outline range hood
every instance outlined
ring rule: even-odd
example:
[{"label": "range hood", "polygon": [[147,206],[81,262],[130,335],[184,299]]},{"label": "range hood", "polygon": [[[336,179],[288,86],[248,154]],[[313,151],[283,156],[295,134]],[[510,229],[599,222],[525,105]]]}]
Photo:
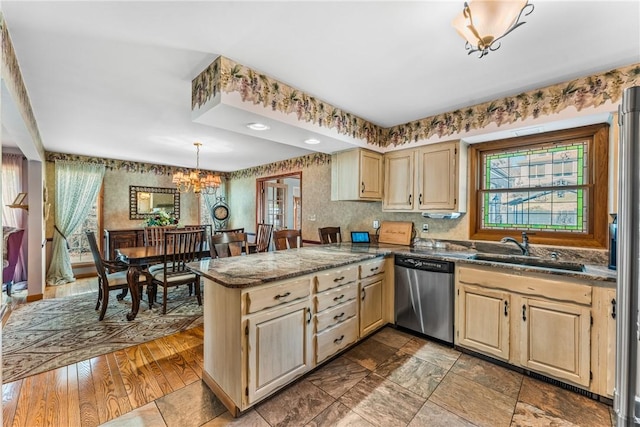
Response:
[{"label": "range hood", "polygon": [[462,214],[461,212],[422,212],[421,214],[423,218],[442,219],[455,219],[459,218]]}]

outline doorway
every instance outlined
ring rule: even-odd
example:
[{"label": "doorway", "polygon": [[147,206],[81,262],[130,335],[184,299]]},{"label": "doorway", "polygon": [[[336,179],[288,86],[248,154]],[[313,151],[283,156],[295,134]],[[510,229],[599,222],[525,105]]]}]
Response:
[{"label": "doorway", "polygon": [[272,224],[274,230],[289,229],[301,229],[302,219],[302,195],[301,190],[302,172],[259,178],[256,181],[257,188],[256,213],[257,222]]}]

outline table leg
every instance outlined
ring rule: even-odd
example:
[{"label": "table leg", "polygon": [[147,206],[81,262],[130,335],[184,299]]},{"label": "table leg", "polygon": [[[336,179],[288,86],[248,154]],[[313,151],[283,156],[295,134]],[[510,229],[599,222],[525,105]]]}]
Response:
[{"label": "table leg", "polygon": [[131,291],[132,307],[131,312],[128,313],[126,317],[130,321],[135,319],[139,310],[140,300],[140,295],[138,283],[138,279],[140,274],[140,269],[136,266],[130,266],[127,272],[127,281],[130,293]]}]

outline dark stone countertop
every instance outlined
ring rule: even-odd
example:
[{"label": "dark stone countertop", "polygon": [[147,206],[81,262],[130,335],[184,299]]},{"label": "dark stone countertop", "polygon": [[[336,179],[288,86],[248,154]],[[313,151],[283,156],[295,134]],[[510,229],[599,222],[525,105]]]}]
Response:
[{"label": "dark stone countertop", "polygon": [[245,288],[304,275],[315,272],[386,256],[392,253],[388,248],[373,246],[359,246],[348,244],[340,245],[322,245],[305,247],[298,249],[276,251],[226,258],[202,260],[198,263],[189,263],[189,268],[199,273],[204,277],[224,286],[232,288]]},{"label": "dark stone countertop", "polygon": [[223,286],[234,288],[246,288],[304,275],[324,270],[395,254],[450,261],[461,264],[500,268],[506,273],[520,274],[524,272],[555,276],[568,277],[588,281],[588,284],[605,287],[615,287],[617,278],[616,271],[608,269],[606,265],[585,264],[584,271],[572,271],[515,264],[468,259],[478,252],[471,250],[459,251],[441,248],[413,248],[397,245],[353,245],[349,243],[311,246],[296,249],[269,252],[236,257],[217,259],[209,259],[190,264],[189,267],[203,276]]}]

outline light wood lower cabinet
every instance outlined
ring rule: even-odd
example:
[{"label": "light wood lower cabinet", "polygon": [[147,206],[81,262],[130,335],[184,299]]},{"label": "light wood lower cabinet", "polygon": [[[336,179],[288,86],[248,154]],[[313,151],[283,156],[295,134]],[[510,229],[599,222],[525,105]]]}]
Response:
[{"label": "light wood lower cabinet", "polygon": [[291,382],[386,323],[390,317],[388,310],[389,286],[393,288],[393,279],[385,274],[386,262],[393,263],[393,258],[372,260],[259,286],[246,288],[229,288],[218,284],[205,277],[204,292],[204,366],[203,379],[234,416],[248,409]]},{"label": "light wood lower cabinet", "polygon": [[590,385],[590,348],[591,308],[567,303],[525,298],[522,302],[521,307],[515,307],[521,317],[521,341],[520,362],[522,366],[556,378],[587,387]]},{"label": "light wood lower cabinet", "polygon": [[456,314],[456,344],[544,375],[566,382],[587,388],[591,388],[591,333],[591,286],[578,283],[531,275],[508,274],[496,269],[457,267],[456,272],[457,301]]},{"label": "light wood lower cabinet", "polygon": [[384,324],[383,313],[383,286],[384,280],[382,275],[378,275],[361,281],[360,286],[360,336],[365,337],[380,327]]},{"label": "light wood lower cabinet", "polygon": [[459,288],[458,299],[461,320],[458,324],[459,345],[473,349],[503,360],[509,360],[509,305],[510,297],[509,293],[493,290],[471,285],[461,284]]}]

